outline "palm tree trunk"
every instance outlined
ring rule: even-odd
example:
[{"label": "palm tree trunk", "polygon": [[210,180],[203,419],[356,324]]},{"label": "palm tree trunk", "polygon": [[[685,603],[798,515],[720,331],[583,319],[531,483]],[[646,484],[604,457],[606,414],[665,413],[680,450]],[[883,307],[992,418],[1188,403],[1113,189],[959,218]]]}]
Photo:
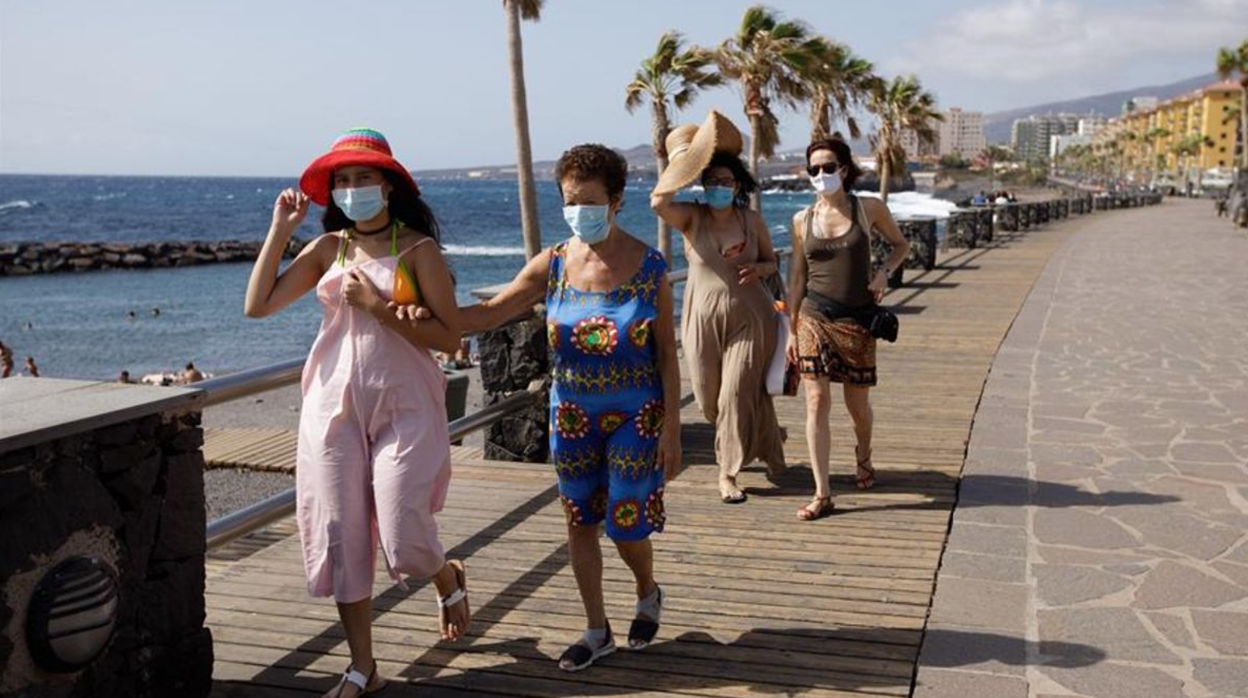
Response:
[{"label": "palm tree trunk", "polygon": [[823,95],[818,95],[812,100],[811,113],[812,130],[811,137],[811,142],[828,138],[831,136],[831,120],[829,114],[829,101],[827,97]]},{"label": "palm tree trunk", "polygon": [[891,157],[887,155],[881,159],[881,163],[879,175],[879,191],[882,201],[887,204],[889,192],[891,176]]},{"label": "palm tree trunk", "polygon": [[507,0],[505,4],[508,15],[507,25],[509,62],[511,77],[511,95],[517,154],[517,174],[523,235],[526,258],[531,259],[541,251],[541,235],[538,218],[527,108],[527,100],[524,75],[520,9],[518,0]]},{"label": "palm tree trunk", "polygon": [[[670,130],[670,126],[664,102],[659,101],[652,101],[652,135],[656,164],[656,178],[662,175],[668,165],[668,157],[665,142]],[[667,261],[671,263],[671,235],[670,228],[661,216],[656,216],[657,221],[656,242],[659,250]]]},{"label": "palm tree trunk", "polygon": [[761,142],[759,137],[762,127],[762,113],[750,113],[749,118],[751,132],[750,159],[749,163],[751,172],[760,185],[751,195],[751,208],[761,213],[761,181],[758,170],[758,165],[761,158]]}]

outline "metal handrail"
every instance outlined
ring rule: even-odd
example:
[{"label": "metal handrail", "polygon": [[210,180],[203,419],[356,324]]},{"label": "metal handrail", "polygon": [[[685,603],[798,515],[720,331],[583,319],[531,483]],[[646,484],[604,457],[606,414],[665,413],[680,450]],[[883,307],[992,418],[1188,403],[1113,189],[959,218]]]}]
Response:
[{"label": "metal handrail", "polygon": [[[213,549],[274,522],[295,512],[296,492],[294,487],[273,496],[210,522],[206,528],[207,549]],[[449,425],[449,442],[455,442],[498,421],[505,416],[531,405],[543,391],[542,381],[535,381],[528,389],[509,396],[474,413],[453,421]]]},{"label": "metal handrail", "polygon": [[299,358],[247,370],[199,382],[193,386],[205,392],[204,406],[210,406],[286,386],[299,381],[306,359]]}]

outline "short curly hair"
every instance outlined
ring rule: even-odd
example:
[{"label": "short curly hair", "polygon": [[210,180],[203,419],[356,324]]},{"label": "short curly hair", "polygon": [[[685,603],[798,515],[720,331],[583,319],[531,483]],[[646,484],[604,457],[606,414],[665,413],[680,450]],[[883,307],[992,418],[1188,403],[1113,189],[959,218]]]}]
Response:
[{"label": "short curly hair", "polygon": [[562,182],[569,177],[581,182],[597,180],[603,183],[610,198],[614,200],[622,196],[626,183],[628,171],[628,164],[624,157],[612,149],[600,144],[581,144],[571,148],[561,155],[555,166],[555,175],[562,197]]}]

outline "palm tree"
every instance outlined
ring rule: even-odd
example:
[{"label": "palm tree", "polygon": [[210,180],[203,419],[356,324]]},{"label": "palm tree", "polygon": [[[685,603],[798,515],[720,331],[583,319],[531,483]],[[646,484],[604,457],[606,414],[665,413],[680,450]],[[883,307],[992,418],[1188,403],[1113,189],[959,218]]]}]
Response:
[{"label": "palm tree", "polygon": [[507,24],[509,63],[511,78],[511,96],[517,152],[517,175],[525,253],[530,259],[538,254],[541,248],[541,234],[539,226],[528,119],[527,101],[524,75],[521,30],[521,20],[539,21],[544,0],[502,0],[508,19]]},{"label": "palm tree", "polygon": [[1198,156],[1203,148],[1215,145],[1213,139],[1200,133],[1192,133],[1180,139],[1172,146],[1172,150],[1180,159],[1184,182],[1184,189],[1187,189],[1191,179],[1190,166],[1192,156]]},{"label": "palm tree", "polygon": [[[654,54],[642,61],[641,67],[626,88],[626,108],[631,113],[648,98],[651,104],[652,118],[652,138],[656,161],[656,176],[662,174],[668,164],[665,141],[671,128],[669,117],[669,102],[677,111],[692,103],[699,91],[722,84],[722,76],[706,69],[715,61],[710,51],[696,47],[684,48],[682,35],[673,29],[661,35]],[[660,216],[658,220],[657,239],[660,251],[670,260],[671,254],[670,229]]]},{"label": "palm tree", "polygon": [[904,170],[907,162],[907,154],[901,144],[901,135],[904,130],[912,131],[921,142],[933,142],[937,136],[933,122],[943,121],[943,115],[936,110],[936,98],[929,92],[924,91],[916,76],[898,76],[890,82],[880,79],[874,80],[867,102],[867,108],[878,118],[877,131],[869,138],[876,157],[877,170],[879,177],[881,198],[887,202],[892,173]]},{"label": "palm tree", "polygon": [[872,63],[853,54],[849,47],[824,39],[824,59],[808,78],[810,98],[811,141],[829,138],[833,133],[832,124],[840,119],[844,119],[851,137],[856,139],[862,136],[857,120],[850,114],[851,108],[861,104],[874,77],[874,67]]},{"label": "palm tree", "polygon": [[[722,75],[739,83],[751,132],[749,163],[752,172],[757,176],[759,159],[773,155],[779,142],[778,119],[771,103],[774,99],[792,108],[809,97],[808,76],[821,64],[827,45],[799,21],[782,21],[779,14],[766,6],[756,5],[747,9],[735,36],[723,41],[716,51],[716,61]],[[752,207],[761,211],[761,198],[756,191],[752,198]]]},{"label": "palm tree", "polygon": [[1228,80],[1238,74],[1239,82],[1241,88],[1239,112],[1240,122],[1239,126],[1240,168],[1248,172],[1248,39],[1246,39],[1235,49],[1223,47],[1218,50],[1216,61],[1217,72],[1222,79]]}]

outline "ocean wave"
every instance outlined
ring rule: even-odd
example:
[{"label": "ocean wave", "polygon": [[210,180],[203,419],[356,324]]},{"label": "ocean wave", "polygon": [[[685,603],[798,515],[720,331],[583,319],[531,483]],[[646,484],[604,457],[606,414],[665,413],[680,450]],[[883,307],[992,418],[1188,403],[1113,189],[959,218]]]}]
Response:
[{"label": "ocean wave", "polygon": [[0,203],[0,213],[8,213],[12,211],[30,209],[41,204],[34,202],[19,199],[2,203]]},{"label": "ocean wave", "polygon": [[113,193],[97,195],[93,195],[92,199],[98,202],[111,200],[119,198],[125,198],[128,194],[125,192],[116,192],[118,193]]},{"label": "ocean wave", "polygon": [[461,245],[451,244],[445,246],[445,253],[449,255],[464,256],[522,256],[526,253],[523,247],[495,246],[469,245]]}]

